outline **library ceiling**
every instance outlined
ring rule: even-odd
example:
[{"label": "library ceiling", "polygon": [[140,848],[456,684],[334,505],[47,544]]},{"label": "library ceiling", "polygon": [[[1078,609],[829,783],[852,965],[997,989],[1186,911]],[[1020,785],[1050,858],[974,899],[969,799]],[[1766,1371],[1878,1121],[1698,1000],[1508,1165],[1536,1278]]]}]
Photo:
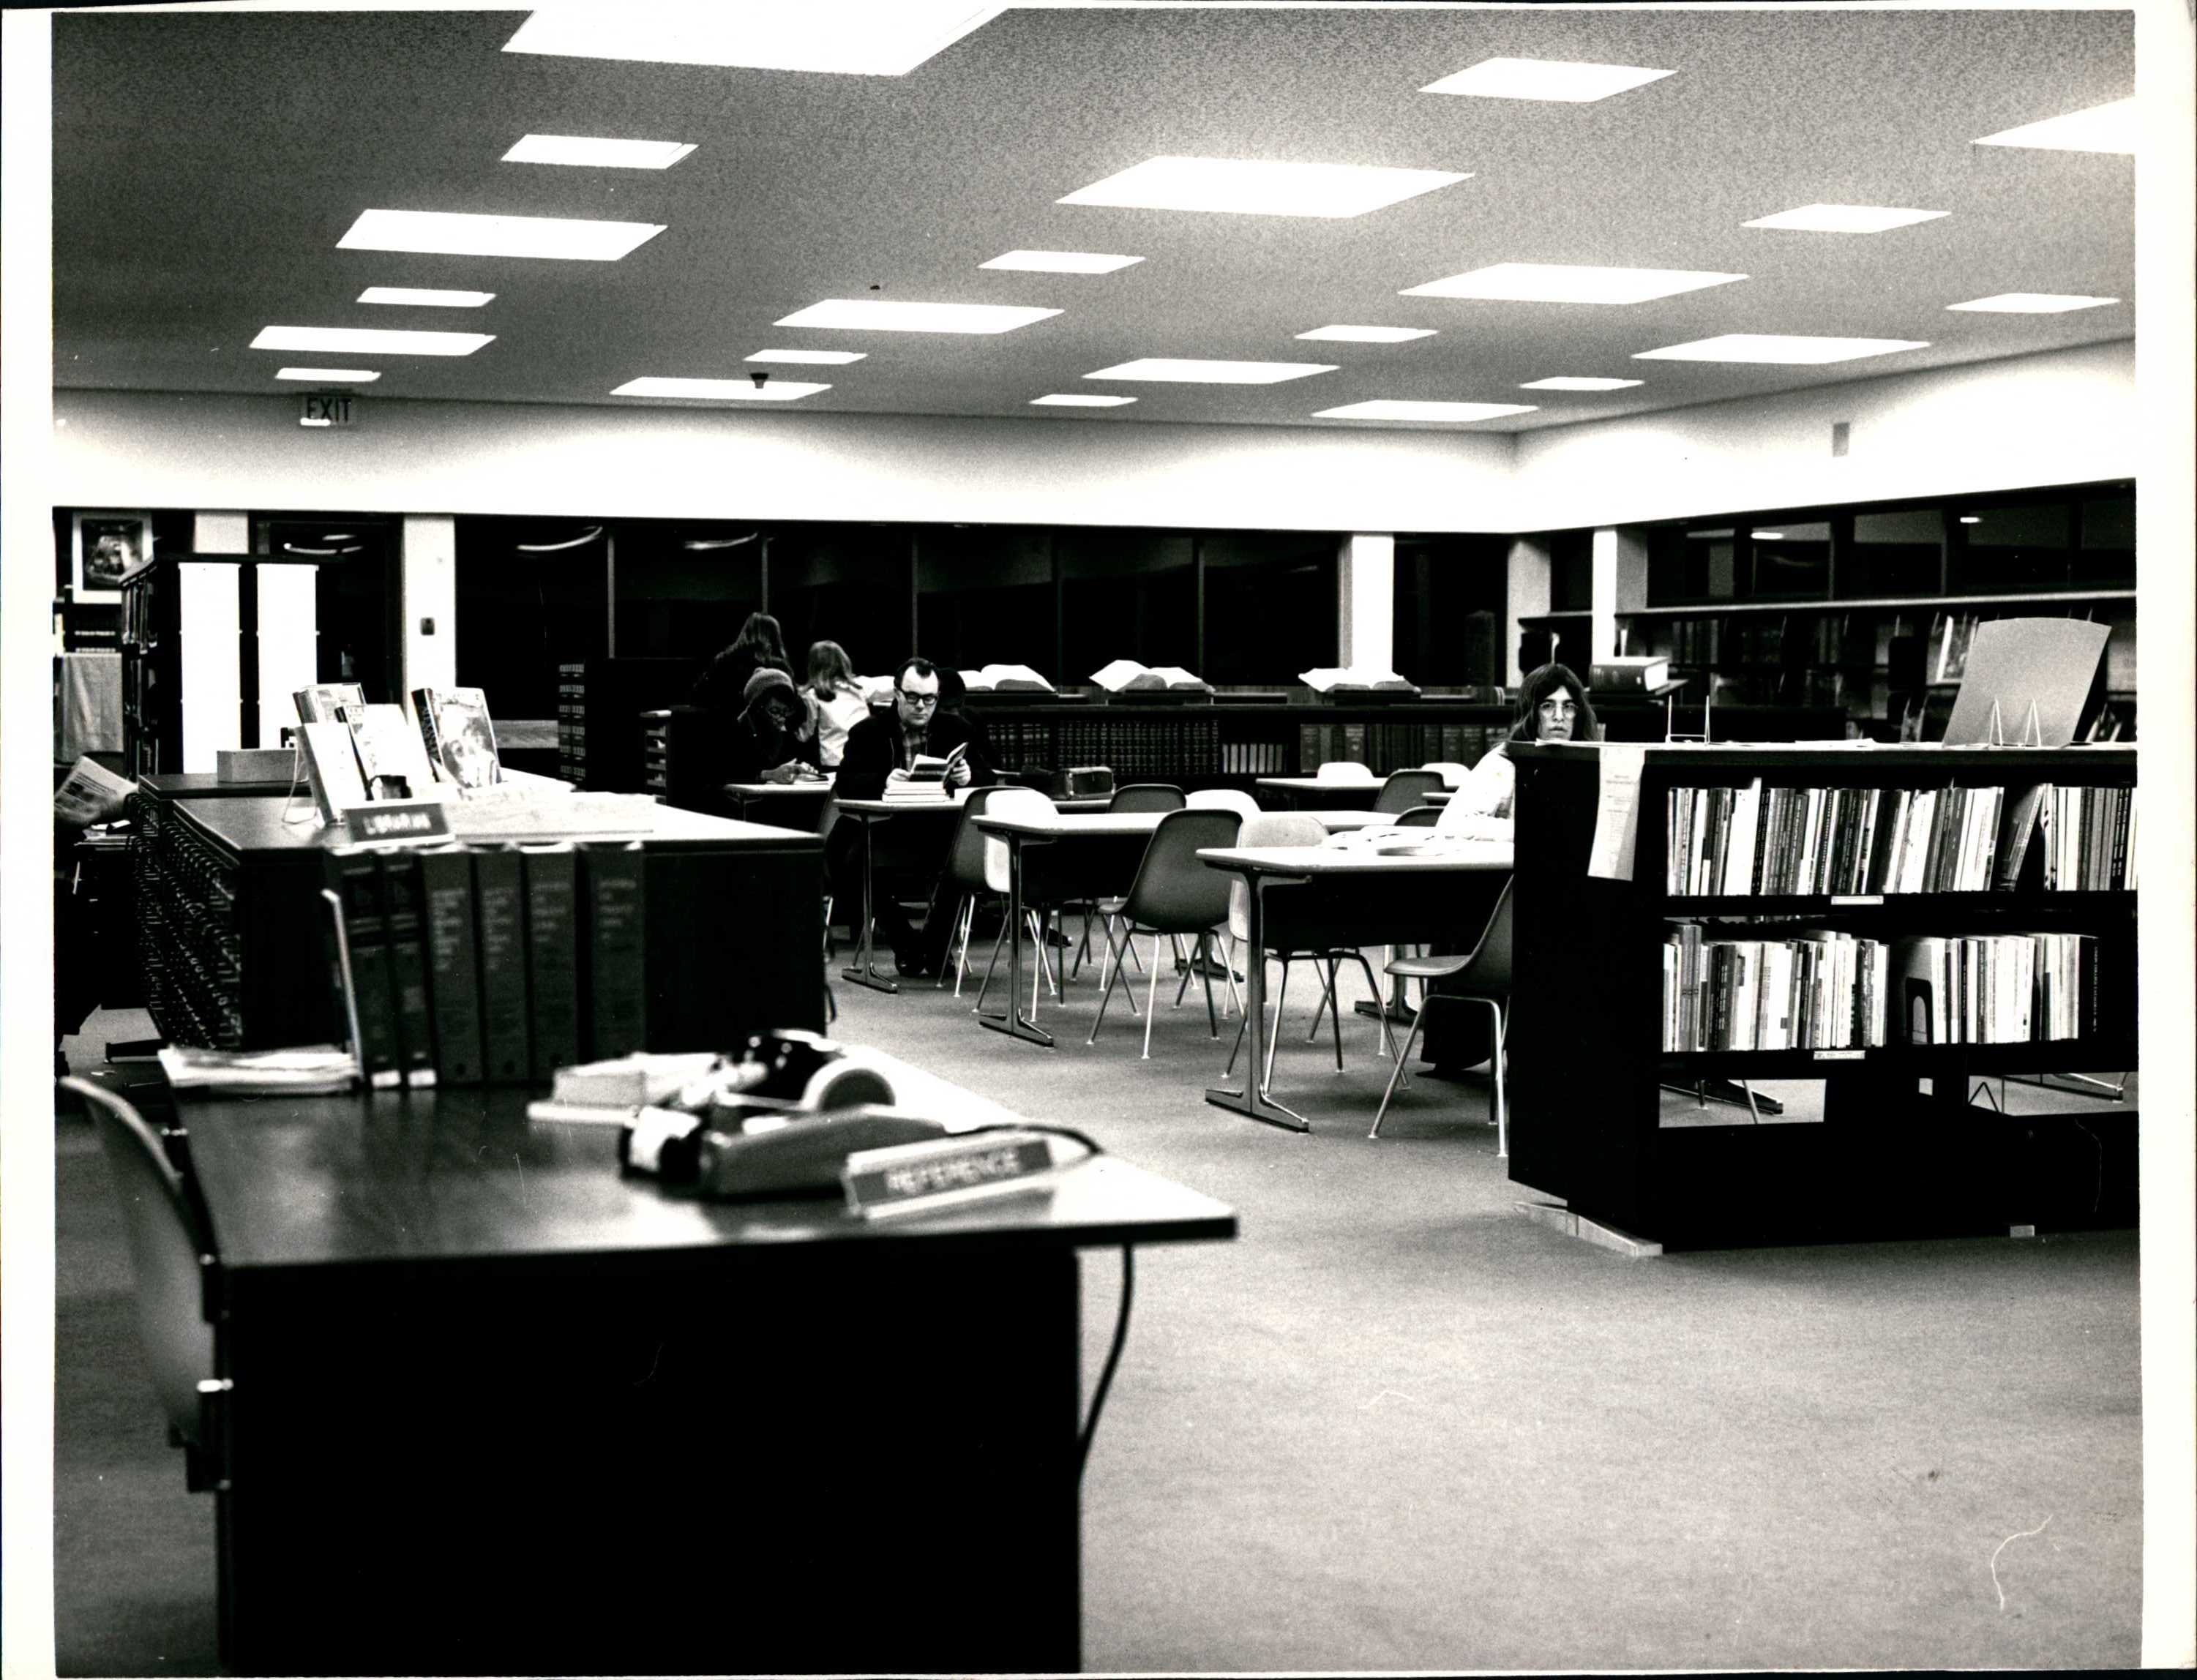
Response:
[{"label": "library ceiling", "polygon": [[[2111,110],[2135,91],[2131,19],[2118,11],[1513,9],[946,9],[924,39],[920,0],[819,32],[824,5],[693,9],[781,39],[646,44],[662,12],[640,2],[579,13],[626,20],[609,46],[590,48],[553,11],[103,12],[55,20],[55,382],[64,388],[237,393],[345,388],[381,397],[1098,420],[1522,430],[2132,337],[2136,163]],[[756,67],[855,49],[891,73]],[[603,237],[594,255],[500,254],[491,246]],[[570,139],[669,143],[544,162]],[[664,62],[582,54],[644,49],[745,62]],[[2072,139],[2029,126],[2076,117]]]}]

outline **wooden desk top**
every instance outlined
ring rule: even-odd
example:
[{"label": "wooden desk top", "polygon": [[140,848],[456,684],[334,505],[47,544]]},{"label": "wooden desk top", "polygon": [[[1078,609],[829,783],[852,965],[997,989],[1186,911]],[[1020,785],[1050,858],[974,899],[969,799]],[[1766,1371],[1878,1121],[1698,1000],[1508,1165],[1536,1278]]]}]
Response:
[{"label": "wooden desk top", "polygon": [[1383,854],[1365,850],[1349,851],[1317,847],[1204,849],[1197,854],[1211,866],[1246,875],[1264,874],[1303,878],[1423,872],[1508,872],[1513,867],[1513,847],[1499,841],[1465,842],[1458,849],[1432,855]]},{"label": "wooden desk top", "polygon": [[186,1100],[180,1109],[224,1269],[233,1273],[401,1262],[423,1264],[585,1261],[589,1270],[737,1261],[741,1252],[806,1244],[1097,1245],[1224,1239],[1236,1235],[1234,1212],[1211,1198],[1108,1155],[1067,1168],[1047,1192],[1010,1196],[872,1223],[849,1214],[836,1199],[715,1202],[617,1171],[616,1127],[526,1119],[527,1089]]}]

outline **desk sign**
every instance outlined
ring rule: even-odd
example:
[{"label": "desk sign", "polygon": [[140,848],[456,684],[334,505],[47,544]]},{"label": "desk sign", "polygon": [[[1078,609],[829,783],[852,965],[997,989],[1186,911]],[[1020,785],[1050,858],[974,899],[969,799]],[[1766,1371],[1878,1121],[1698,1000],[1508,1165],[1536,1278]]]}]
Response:
[{"label": "desk sign", "polygon": [[447,838],[451,834],[443,805],[436,801],[385,801],[349,808],[342,817],[347,837],[354,843]]},{"label": "desk sign", "polygon": [[1020,1191],[1048,1189],[1053,1164],[1050,1144],[1045,1137],[1024,1132],[1003,1132],[961,1136],[854,1152],[848,1156],[841,1176],[849,1209],[869,1219]]}]

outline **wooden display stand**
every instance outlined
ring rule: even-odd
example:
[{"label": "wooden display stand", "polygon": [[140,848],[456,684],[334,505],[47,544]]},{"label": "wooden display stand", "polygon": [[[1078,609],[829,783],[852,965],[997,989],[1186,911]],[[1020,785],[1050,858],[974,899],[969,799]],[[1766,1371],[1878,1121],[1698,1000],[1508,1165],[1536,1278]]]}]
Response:
[{"label": "wooden display stand", "polygon": [[[1585,746],[1514,746],[1518,767],[1516,964],[1510,1059],[1512,1180],[1563,1202],[1571,1215],[1671,1248],[2134,1223],[2135,1115],[2128,1109],[2020,1116],[1970,1103],[1978,1080],[2074,1069],[2133,1069],[2136,1057],[2136,892],[2126,890],[2043,891],[2026,876],[2015,890],[1801,896],[1679,897],[1665,893],[1665,797],[1672,788],[1764,787],[2134,786],[2135,749],[1681,747],[1646,750],[1631,880],[1589,876],[1600,793],[1600,754]],[[1839,926],[1868,937],[2067,930],[2096,936],[2103,1028],[2078,1040],[1667,1054],[1661,1047],[1661,939],[1672,918],[1769,918],[1763,929]],[[1668,1125],[1660,1086],[1705,1079],[1823,1080],[1821,1121],[1752,1121],[1746,1109],[1719,1110],[1726,1125]]]}]

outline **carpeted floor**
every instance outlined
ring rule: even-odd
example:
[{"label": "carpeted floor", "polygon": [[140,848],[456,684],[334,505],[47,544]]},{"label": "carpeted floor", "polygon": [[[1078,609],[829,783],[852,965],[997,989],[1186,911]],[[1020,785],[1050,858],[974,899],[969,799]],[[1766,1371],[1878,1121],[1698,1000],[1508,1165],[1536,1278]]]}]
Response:
[{"label": "carpeted floor", "polygon": [[[1276,1086],[1316,1122],[1311,1136],[1290,1136],[1203,1104],[1222,1061],[1197,1004],[1162,1011],[1149,1063],[1117,999],[1098,1046],[1085,1046],[1098,990],[1087,978],[1039,1017],[1061,1036],[1052,1051],[1003,1040],[926,982],[890,997],[839,983],[838,1035],[890,1051],[1032,1115],[1088,1129],[1110,1150],[1230,1202],[1242,1218],[1239,1241],[1142,1252],[1131,1339],[1094,1446],[1085,1490],[1085,1666],[1095,1671],[2096,1667],[2137,1661],[2141,1492],[2136,1234],[1715,1252],[1631,1260],[1526,1221],[1495,1154],[1485,1076],[1413,1081],[1376,1143],[1364,1136],[1388,1069],[1372,1021],[1346,1015],[1347,1074],[1301,1040],[1311,999],[1296,999]],[[130,1342],[120,1242],[88,1132],[61,1128],[56,1576],[62,1673],[212,1672],[211,1503],[185,1493]],[[1112,1323],[1120,1263],[1103,1252],[1086,1259],[1086,1383],[1097,1374]]]}]

